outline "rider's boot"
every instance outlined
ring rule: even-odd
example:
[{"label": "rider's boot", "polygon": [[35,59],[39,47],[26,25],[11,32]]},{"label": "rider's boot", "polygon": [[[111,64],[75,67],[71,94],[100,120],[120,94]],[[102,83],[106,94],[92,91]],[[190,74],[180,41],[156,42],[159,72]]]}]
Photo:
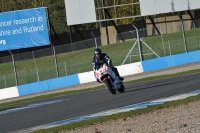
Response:
[{"label": "rider's boot", "polygon": [[120,76],[118,71],[117,68],[114,68],[114,73],[115,71],[116,77],[117,75],[122,82],[124,79],[124,78]]},{"label": "rider's boot", "polygon": [[120,76],[119,77],[119,78],[122,82],[124,79],[124,78]]},{"label": "rider's boot", "polygon": [[96,78],[96,80],[98,83],[102,83],[101,80],[100,82],[98,78]]}]

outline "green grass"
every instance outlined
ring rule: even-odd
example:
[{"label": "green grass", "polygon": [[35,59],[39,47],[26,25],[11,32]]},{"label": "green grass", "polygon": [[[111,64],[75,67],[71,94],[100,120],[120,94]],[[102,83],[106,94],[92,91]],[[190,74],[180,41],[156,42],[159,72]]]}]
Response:
[{"label": "green grass", "polygon": [[[35,82],[37,82],[37,72],[36,68],[38,69],[39,79],[40,81],[45,80],[52,78],[56,78],[57,76],[56,72],[54,56],[48,56],[40,58],[36,58],[34,63],[33,59],[21,61],[17,61],[16,64],[17,73],[18,77],[18,81],[19,85]],[[57,54],[57,60],[58,64],[59,76],[63,76],[68,75],[84,72],[92,70],[91,62],[94,48],[90,48],[82,50],[61,54]],[[176,32],[178,33],[164,34],[163,37],[163,43],[161,37],[162,36],[155,36],[144,38],[142,39],[161,57],[170,55],[168,40],[170,41],[171,49],[171,54],[173,55],[183,53],[185,52],[184,44],[182,36],[182,32]],[[114,44],[99,47],[106,53],[109,54],[112,60],[114,65],[121,65],[126,56],[136,40],[131,41]],[[12,63],[5,63],[0,65],[0,88],[15,86],[15,81]],[[194,51],[199,49],[200,39],[200,29],[199,28],[186,31],[187,42],[188,46],[188,51]],[[140,61],[139,57],[138,48],[137,44],[132,53],[132,54],[137,55],[130,59],[129,57],[125,63],[126,64]],[[144,54],[148,54],[144,56],[144,60],[156,58],[154,54],[148,55],[153,52],[151,52],[144,44],[143,47]],[[4,74],[6,77],[6,87],[4,80]],[[66,65],[67,73],[65,70],[65,63]],[[165,52],[164,54],[163,46],[164,45]]]}]

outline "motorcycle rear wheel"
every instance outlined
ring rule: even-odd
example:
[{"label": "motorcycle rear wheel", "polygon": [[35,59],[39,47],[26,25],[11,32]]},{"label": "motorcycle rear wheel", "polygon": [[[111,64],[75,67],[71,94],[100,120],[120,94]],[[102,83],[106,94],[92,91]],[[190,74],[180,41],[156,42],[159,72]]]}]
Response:
[{"label": "motorcycle rear wheel", "polygon": [[123,93],[125,90],[125,88],[123,84],[122,83],[121,88],[118,89],[118,92]]},{"label": "motorcycle rear wheel", "polygon": [[112,94],[116,94],[116,89],[115,91],[112,87],[112,85],[109,79],[104,80],[103,82],[107,88]]}]

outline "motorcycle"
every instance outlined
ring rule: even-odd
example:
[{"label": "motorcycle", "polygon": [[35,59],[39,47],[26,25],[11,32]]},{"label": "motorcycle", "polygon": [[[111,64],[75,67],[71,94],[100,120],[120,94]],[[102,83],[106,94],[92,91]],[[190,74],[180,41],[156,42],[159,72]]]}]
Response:
[{"label": "motorcycle", "polygon": [[117,91],[121,93],[123,93],[125,90],[125,88],[122,81],[119,78],[113,71],[112,68],[111,68],[106,65],[104,65],[97,70],[95,70],[95,75],[101,83],[103,83],[106,87],[112,94],[116,94],[116,90]]}]

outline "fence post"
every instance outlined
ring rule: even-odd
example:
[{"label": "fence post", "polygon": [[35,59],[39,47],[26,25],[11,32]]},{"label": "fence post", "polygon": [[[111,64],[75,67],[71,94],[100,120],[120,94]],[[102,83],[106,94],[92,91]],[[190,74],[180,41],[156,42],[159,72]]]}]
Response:
[{"label": "fence post", "polygon": [[67,71],[66,62],[64,60],[64,63],[66,75],[67,77]]},{"label": "fence post", "polygon": [[72,43],[73,51],[76,51],[76,48],[74,43]]},{"label": "fence post", "polygon": [[185,33],[185,29],[182,17],[182,13],[180,12],[178,15],[181,20],[181,26],[183,34],[183,39],[185,48],[185,52],[188,52],[187,44],[186,39]]},{"label": "fence post", "polygon": [[74,51],[73,42],[72,29],[71,30],[72,26],[67,27],[69,28],[70,37],[71,47],[72,49],[70,50]]},{"label": "fence post", "polygon": [[76,61],[78,69],[77,67],[78,70],[78,74],[80,72],[79,67],[79,65],[78,60],[76,55]]},{"label": "fence post", "polygon": [[164,56],[166,56],[166,54],[164,44],[162,32],[161,27],[160,28],[161,36],[163,47]]},{"label": "fence post", "polygon": [[98,44],[97,43],[96,38],[93,33],[94,32],[91,33],[94,38],[95,42],[95,47],[98,48]]},{"label": "fence post", "polygon": [[171,57],[171,48],[170,41],[168,39],[169,49],[170,55]]},{"label": "fence post", "polygon": [[53,48],[53,50],[55,62],[56,72],[58,78],[59,76],[58,66],[56,54],[54,46],[52,46]]},{"label": "fence post", "polygon": [[35,56],[34,55],[33,50],[32,52],[33,58],[36,71],[37,79],[39,83],[39,75],[38,70],[36,66]]},{"label": "fence post", "polygon": [[198,49],[200,49],[200,44],[199,39],[197,34],[197,37]]},{"label": "fence post", "polygon": [[38,83],[40,81],[39,77],[39,73],[37,67],[36,70],[37,77]]},{"label": "fence post", "polygon": [[16,66],[13,54],[8,50],[12,57],[12,60],[14,68],[14,72],[15,76],[16,86],[18,85],[18,79],[16,70]]},{"label": "fence post", "polygon": [[138,29],[134,24],[132,25],[136,30],[137,38],[136,42],[138,42],[138,46],[140,58],[140,61],[143,61],[144,59],[143,54],[143,50],[141,41]]},{"label": "fence post", "polygon": [[36,67],[36,63],[35,58],[33,51],[32,52],[33,58],[35,67]]},{"label": "fence post", "polygon": [[7,86],[6,75],[4,75],[4,78],[5,86],[7,89]]},{"label": "fence post", "polygon": [[[129,55],[130,59],[130,63],[132,63],[132,61],[131,54]],[[130,48],[129,51],[130,52],[131,52]]]}]

